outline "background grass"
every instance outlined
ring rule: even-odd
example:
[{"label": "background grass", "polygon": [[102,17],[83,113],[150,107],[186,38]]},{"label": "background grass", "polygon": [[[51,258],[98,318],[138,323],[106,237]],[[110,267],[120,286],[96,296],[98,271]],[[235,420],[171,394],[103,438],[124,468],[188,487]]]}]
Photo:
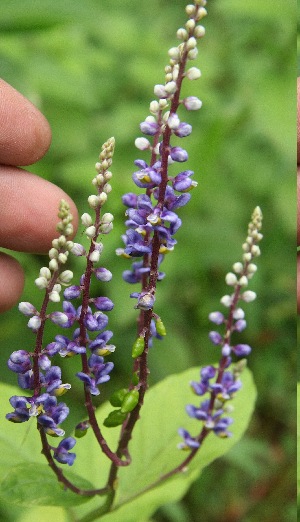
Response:
[{"label": "background grass", "polygon": [[[217,461],[205,471],[183,500],[174,505],[163,506],[151,519],[156,522],[231,521],[254,522],[258,520],[278,522],[294,520],[294,386],[296,361],[293,293],[295,285],[294,242],[296,205],[294,164],[295,152],[294,98],[296,58],[293,54],[295,9],[292,0],[282,3],[277,0],[242,2],[238,0],[215,0],[208,5],[209,16],[203,21],[208,34],[200,43],[197,64],[203,72],[199,82],[187,82],[183,92],[203,99],[203,108],[195,114],[186,113],[186,120],[193,125],[194,132],[184,143],[190,155],[188,167],[194,171],[199,184],[190,204],[179,212],[184,224],[177,234],[178,246],[163,264],[167,276],[160,285],[157,310],[162,316],[169,333],[163,343],[156,343],[151,355],[151,383],[191,365],[208,363],[218,355],[207,339],[209,312],[218,308],[219,298],[227,291],[223,276],[238,259],[252,209],[260,204],[264,215],[262,254],[252,287],[258,294],[258,300],[246,308],[249,327],[241,336],[254,348],[248,363],[254,373],[259,395],[256,412],[245,438],[224,458]],[[49,120],[53,131],[53,143],[46,157],[30,170],[58,184],[73,197],[81,213],[86,209],[86,198],[92,192],[90,183],[101,144],[110,136],[116,137],[113,186],[107,209],[115,214],[115,232],[105,239],[104,263],[115,274],[108,291],[116,310],[109,315],[117,351],[113,358],[116,368],[112,381],[100,395],[104,399],[116,388],[128,381],[131,365],[130,349],[135,335],[136,312],[128,294],[134,290],[122,281],[120,273],[129,266],[114,255],[115,248],[122,245],[120,237],[124,230],[124,208],[119,204],[122,193],[133,190],[131,179],[134,158],[147,156],[133,147],[134,138],[140,134],[139,124],[148,114],[148,106],[153,97],[153,85],[163,81],[168,48],[176,45],[175,31],[183,24],[185,3],[181,0],[85,0],[42,0],[4,0],[1,5],[0,35],[0,59],[3,78],[34,102]],[[16,382],[6,371],[6,361],[11,351],[31,347],[32,334],[26,330],[24,318],[15,309],[0,317],[1,347],[1,380]],[[24,299],[38,304],[42,298],[32,285],[40,266],[47,262],[44,257],[18,254],[26,273]],[[74,386],[72,396],[75,406],[68,429],[81,418],[80,387]],[[73,360],[64,367],[64,381],[69,382],[75,369]]]}]

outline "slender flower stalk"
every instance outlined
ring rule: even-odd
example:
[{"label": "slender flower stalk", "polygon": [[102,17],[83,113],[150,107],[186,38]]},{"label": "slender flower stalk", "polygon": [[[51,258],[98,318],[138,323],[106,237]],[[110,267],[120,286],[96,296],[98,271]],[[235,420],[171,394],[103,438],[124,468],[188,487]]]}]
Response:
[{"label": "slender flower stalk", "polygon": [[[177,113],[180,107],[186,110],[199,110],[203,103],[194,96],[181,99],[181,87],[184,79],[193,80],[201,76],[200,70],[195,67],[187,68],[188,62],[194,60],[198,55],[197,46],[198,40],[204,36],[205,28],[197,23],[208,14],[205,8],[206,0],[199,0],[185,7],[188,18],[184,28],[177,30],[177,36],[181,43],[176,47],[169,49],[169,62],[165,69],[165,84],[154,85],[154,93],[157,99],[151,101],[149,109],[150,114],[140,126],[140,130],[151,139],[139,136],[134,143],[140,151],[150,151],[150,162],[140,159],[134,161],[138,169],[132,176],[134,182],[137,187],[145,189],[145,194],[126,193],[122,199],[127,209],[126,234],[122,236],[126,248],[117,248],[117,255],[134,259],[131,269],[124,272],[122,277],[129,283],[141,283],[141,291],[132,293],[131,297],[138,299],[135,308],[140,309],[137,337],[132,350],[134,360],[133,371],[134,378],[129,388],[138,392],[138,402],[123,423],[117,453],[121,457],[128,457],[128,446],[143,403],[148,384],[148,353],[153,337],[162,338],[166,333],[162,320],[153,310],[155,304],[157,283],[165,276],[159,269],[165,255],[173,251],[177,242],[174,236],[181,225],[181,220],[177,215],[176,210],[185,205],[191,198],[190,192],[198,183],[192,180],[193,171],[187,170],[171,175],[171,170],[187,161],[188,155],[186,150],[178,146],[173,146],[171,141],[188,136],[192,130],[191,125],[181,121]],[[117,467],[112,465],[108,484],[113,488],[117,474]]]}]

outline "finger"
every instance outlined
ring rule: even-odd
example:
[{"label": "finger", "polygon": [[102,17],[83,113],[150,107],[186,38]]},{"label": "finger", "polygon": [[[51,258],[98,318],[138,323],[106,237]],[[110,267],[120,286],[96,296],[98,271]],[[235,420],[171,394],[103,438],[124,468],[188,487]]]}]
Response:
[{"label": "finger", "polygon": [[300,163],[300,78],[297,78],[297,163]]},{"label": "finger", "polygon": [[24,282],[24,276],[23,271],[19,263],[15,259],[8,255],[0,251],[0,313],[7,311],[15,305],[19,299],[23,290]]},{"label": "finger", "polygon": [[17,91],[3,80],[0,78],[0,163],[11,165],[28,165],[34,163],[44,156],[50,145],[51,139],[51,132],[49,124],[46,119],[33,104]]},{"label": "finger", "polygon": [[8,166],[0,166],[0,209],[1,213],[0,230],[0,246],[18,251],[44,253],[50,249],[52,238],[57,237],[56,226],[59,220],[57,216],[60,200],[65,199],[70,205],[71,212],[74,217],[73,221],[74,233],[77,229],[78,217],[76,206],[66,193],[52,183],[24,170]]}]

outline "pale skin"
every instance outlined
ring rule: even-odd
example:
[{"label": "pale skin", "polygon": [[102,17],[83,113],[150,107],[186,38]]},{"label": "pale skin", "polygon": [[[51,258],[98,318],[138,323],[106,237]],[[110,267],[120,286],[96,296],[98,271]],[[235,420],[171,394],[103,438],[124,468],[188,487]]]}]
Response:
[{"label": "pale skin", "polygon": [[[0,214],[1,218],[0,229],[0,247],[12,250],[33,253],[47,253],[51,245],[52,238],[57,237],[56,226],[58,220],[57,213],[60,200],[65,199],[70,205],[74,220],[74,231],[77,227],[78,219],[77,210],[74,203],[67,194],[55,185],[28,171],[17,167],[29,166],[41,159],[47,151],[51,142],[51,131],[49,123],[36,107],[17,91],[3,80],[0,79]],[[6,311],[15,305],[21,297],[24,284],[24,274],[21,266],[12,256],[0,251],[0,312]]]}]

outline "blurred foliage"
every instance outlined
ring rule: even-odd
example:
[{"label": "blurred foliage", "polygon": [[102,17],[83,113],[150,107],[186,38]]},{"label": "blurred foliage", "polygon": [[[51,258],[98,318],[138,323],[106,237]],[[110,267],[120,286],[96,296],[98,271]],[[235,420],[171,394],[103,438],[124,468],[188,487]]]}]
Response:
[{"label": "blurred foliage", "polygon": [[[294,390],[296,359],[294,344],[294,226],[296,214],[294,160],[295,155],[294,92],[296,58],[293,54],[295,7],[292,0],[282,3],[272,0],[245,2],[238,0],[216,0],[208,3],[209,16],[204,20],[207,34],[200,43],[197,64],[203,72],[199,82],[186,82],[183,92],[203,99],[203,108],[195,114],[187,113],[184,117],[195,129],[185,143],[190,156],[188,167],[194,171],[199,184],[190,204],[179,212],[184,224],[177,234],[178,245],[163,265],[168,276],[160,284],[156,310],[162,316],[169,333],[163,343],[156,343],[151,354],[151,381],[155,382],[170,373],[215,360],[217,353],[207,340],[209,312],[218,308],[219,299],[226,291],[224,275],[241,255],[241,247],[253,207],[260,205],[264,215],[262,255],[258,262],[259,270],[250,287],[258,293],[258,300],[246,308],[249,327],[241,337],[254,348],[248,363],[254,373],[259,394],[256,413],[245,438],[225,457],[208,468],[179,504],[163,506],[152,518],[153,522],[235,521],[246,522],[267,521],[278,522],[294,520],[294,433],[295,429]],[[49,120],[53,131],[52,145],[46,157],[29,169],[61,186],[76,201],[80,214],[86,209],[86,198],[91,192],[91,180],[101,144],[110,136],[115,136],[117,145],[113,167],[113,190],[106,209],[115,214],[115,232],[105,239],[104,265],[114,272],[114,277],[109,286],[109,296],[115,303],[115,311],[110,314],[110,324],[118,350],[113,358],[116,366],[114,378],[101,397],[127,382],[131,367],[130,352],[135,333],[136,312],[128,294],[134,290],[122,281],[121,273],[129,264],[116,258],[113,250],[122,244],[120,237],[124,230],[124,210],[120,204],[121,193],[133,190],[131,179],[134,158],[147,156],[134,150],[133,141],[140,134],[139,124],[148,114],[148,106],[153,97],[153,84],[163,82],[168,48],[176,44],[175,31],[183,24],[185,3],[181,0],[87,0],[83,2],[76,0],[2,0],[0,26],[0,58],[3,78],[34,102]],[[1,380],[14,383],[14,376],[6,373],[6,361],[11,351],[32,346],[32,334],[25,329],[26,320],[15,310],[1,316]],[[23,299],[39,304],[41,297],[32,282],[46,259],[41,256],[15,254],[24,266],[26,281]],[[79,384],[68,398],[76,407],[68,425],[69,431],[82,415]],[[64,382],[71,380],[76,359],[64,367]],[[10,520],[6,511],[3,519]]]}]

